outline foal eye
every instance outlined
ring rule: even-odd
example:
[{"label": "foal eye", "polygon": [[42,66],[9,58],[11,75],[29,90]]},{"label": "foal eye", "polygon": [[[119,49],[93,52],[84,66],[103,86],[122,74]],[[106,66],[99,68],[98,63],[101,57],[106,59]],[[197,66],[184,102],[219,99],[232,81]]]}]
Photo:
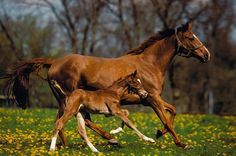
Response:
[{"label": "foal eye", "polygon": [[139,79],[136,80],[140,83],[141,83],[141,80]]}]

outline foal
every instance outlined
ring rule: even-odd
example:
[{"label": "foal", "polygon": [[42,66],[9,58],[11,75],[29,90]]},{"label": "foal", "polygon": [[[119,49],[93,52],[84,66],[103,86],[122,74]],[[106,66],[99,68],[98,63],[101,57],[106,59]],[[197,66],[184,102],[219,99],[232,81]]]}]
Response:
[{"label": "foal", "polygon": [[80,89],[77,89],[70,94],[71,95],[67,95],[58,84],[53,80],[53,84],[60,92],[66,96],[66,105],[63,116],[55,122],[54,132],[50,148],[50,150],[55,150],[56,141],[58,133],[63,127],[64,125],[73,114],[77,117],[78,129],[79,133],[93,152],[99,152],[92,144],[88,138],[86,133],[85,126],[84,116],[85,111],[89,111],[90,113],[103,114],[106,116],[114,115],[119,117],[128,127],[135,131],[136,134],[143,140],[151,142],[156,142],[151,138],[149,138],[138,131],[138,130],[128,118],[127,110],[121,109],[120,104],[120,100],[128,89],[128,93],[133,93],[137,94],[142,98],[146,98],[148,93],[144,89],[139,78],[137,76],[137,71],[127,76],[122,79],[121,78],[116,81],[109,87],[105,90],[88,91]]}]

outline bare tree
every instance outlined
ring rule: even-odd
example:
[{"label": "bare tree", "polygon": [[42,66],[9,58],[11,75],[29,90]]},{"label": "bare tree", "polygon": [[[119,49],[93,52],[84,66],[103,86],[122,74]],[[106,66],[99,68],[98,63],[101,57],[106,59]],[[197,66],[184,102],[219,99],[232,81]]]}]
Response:
[{"label": "bare tree", "polygon": [[77,25],[79,21],[79,16],[78,18],[77,14],[72,14],[71,12],[71,8],[76,2],[77,1],[60,0],[61,6],[62,4],[62,8],[60,11],[52,2],[48,0],[44,0],[45,3],[48,4],[48,5],[58,21],[63,28],[65,29],[69,39],[70,39],[71,48],[73,53],[78,53],[78,42],[77,33],[78,35],[77,29]]}]

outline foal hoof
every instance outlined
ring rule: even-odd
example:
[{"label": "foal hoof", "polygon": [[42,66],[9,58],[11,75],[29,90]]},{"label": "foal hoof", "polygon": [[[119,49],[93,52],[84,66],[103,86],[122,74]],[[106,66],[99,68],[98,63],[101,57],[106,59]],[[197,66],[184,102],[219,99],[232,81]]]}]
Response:
[{"label": "foal hoof", "polygon": [[156,138],[158,139],[159,138],[163,135],[161,131],[162,130],[158,130],[156,134]]},{"label": "foal hoof", "polygon": [[176,146],[183,148],[184,149],[188,149],[188,145],[184,143],[180,142],[175,144],[178,145]]},{"label": "foal hoof", "polygon": [[115,139],[111,139],[107,142],[111,145],[119,145],[119,144]]},{"label": "foal hoof", "polygon": [[66,145],[61,142],[55,145],[58,147],[56,148],[61,149],[67,146],[68,145]]}]

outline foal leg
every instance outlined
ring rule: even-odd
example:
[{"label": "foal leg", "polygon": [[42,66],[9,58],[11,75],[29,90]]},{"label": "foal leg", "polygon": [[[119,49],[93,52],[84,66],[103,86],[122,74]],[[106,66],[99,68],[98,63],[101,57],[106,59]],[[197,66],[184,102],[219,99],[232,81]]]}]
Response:
[{"label": "foal leg", "polygon": [[90,148],[93,152],[99,152],[93,145],[90,141],[88,137],[87,136],[86,130],[85,127],[85,122],[83,117],[81,113],[79,112],[78,111],[76,118],[77,116],[78,131],[82,138],[84,139],[86,143]]},{"label": "foal leg", "polygon": [[56,121],[54,128],[53,135],[50,147],[51,152],[52,151],[54,151],[56,147],[56,142],[59,131],[63,128],[65,124],[69,119],[72,115],[72,111],[70,111],[67,109],[65,109],[65,111],[62,117]]},{"label": "foal leg", "polygon": [[103,129],[99,127],[91,121],[90,114],[87,112],[83,112],[85,119],[85,125],[91,129],[92,130],[99,134],[99,135],[103,137],[103,138],[108,140],[109,144],[113,145],[117,145],[118,143],[110,134],[106,133]]},{"label": "foal leg", "polygon": [[[110,131],[111,134],[116,134],[120,132],[123,132],[124,130],[123,131],[125,124],[122,120],[120,127],[119,127],[116,129]],[[126,109],[121,109],[121,110],[125,115],[127,118],[129,114],[129,111]]]},{"label": "foal leg", "polygon": [[113,114],[119,117],[130,129],[134,130],[134,131],[142,140],[147,141],[152,143],[156,143],[155,142],[153,139],[146,136],[139,131],[128,118],[123,111],[119,108],[112,109],[110,108]]}]

